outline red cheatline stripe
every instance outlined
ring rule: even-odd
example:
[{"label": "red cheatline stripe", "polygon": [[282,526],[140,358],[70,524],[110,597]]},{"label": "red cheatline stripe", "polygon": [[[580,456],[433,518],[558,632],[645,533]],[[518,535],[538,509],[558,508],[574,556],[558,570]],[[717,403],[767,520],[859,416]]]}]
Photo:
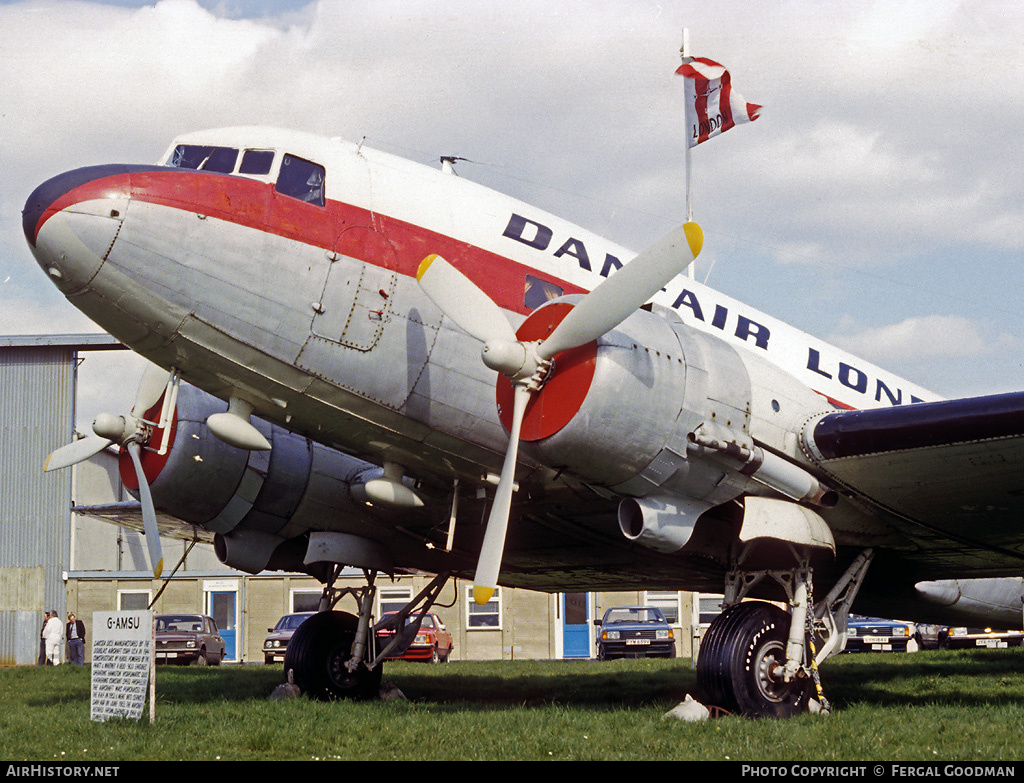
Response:
[{"label": "red cheatline stripe", "polygon": [[[546,275],[531,267],[426,228],[332,199],[322,208],[276,193],[273,185],[239,177],[186,170],[164,169],[103,177],[80,186],[65,194],[47,210],[46,217],[76,203],[108,197],[112,194],[210,217],[337,252],[413,277],[422,259],[433,252],[446,258],[473,280],[501,307],[525,314],[530,312],[524,303],[526,273],[546,280],[561,288],[564,294],[585,293],[585,289],[560,278]],[[361,232],[346,234],[346,229],[365,229]]]}]

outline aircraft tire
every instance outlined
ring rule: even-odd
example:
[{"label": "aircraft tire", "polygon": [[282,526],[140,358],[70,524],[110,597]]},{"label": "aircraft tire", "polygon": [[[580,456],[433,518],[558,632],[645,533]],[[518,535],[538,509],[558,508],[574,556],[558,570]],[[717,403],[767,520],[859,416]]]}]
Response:
[{"label": "aircraft tire", "polygon": [[359,618],[344,612],[330,611],[316,614],[305,621],[296,631],[286,649],[284,664],[284,672],[293,671],[294,684],[304,693],[315,700],[328,701],[339,699],[365,699],[375,697],[379,690],[383,668],[378,665],[372,672],[361,663],[356,672],[349,672],[344,665],[348,661]]},{"label": "aircraft tire", "polygon": [[746,602],[727,608],[712,623],[702,642],[696,668],[698,683],[710,703],[752,717],[789,717],[806,710],[812,687],[810,679],[796,679],[788,683],[772,674],[773,666],[784,664],[789,625],[789,614],[773,605],[762,602]]}]

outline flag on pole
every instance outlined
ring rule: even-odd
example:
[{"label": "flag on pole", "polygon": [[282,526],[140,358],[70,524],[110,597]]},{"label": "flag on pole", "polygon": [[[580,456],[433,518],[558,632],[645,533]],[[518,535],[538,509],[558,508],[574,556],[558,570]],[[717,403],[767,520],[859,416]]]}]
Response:
[{"label": "flag on pole", "polygon": [[732,89],[730,74],[722,65],[706,58],[687,58],[675,73],[685,78],[686,113],[689,125],[688,144],[691,148],[732,128],[737,124],[750,122],[758,118],[762,106],[745,102],[741,95]]}]

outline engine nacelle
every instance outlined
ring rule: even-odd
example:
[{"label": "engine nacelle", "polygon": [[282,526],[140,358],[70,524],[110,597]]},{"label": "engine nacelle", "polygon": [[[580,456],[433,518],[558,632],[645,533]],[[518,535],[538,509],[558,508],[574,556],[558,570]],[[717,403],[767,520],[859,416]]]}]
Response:
[{"label": "engine nacelle", "polygon": [[575,414],[556,432],[526,445],[545,464],[584,477],[589,485],[599,485],[626,497],[619,509],[620,528],[626,537],[661,551],[674,551],[685,545],[696,520],[703,511],[745,494],[782,494],[799,501],[834,505],[834,493],[828,494],[805,469],[755,445],[755,437],[776,437],[781,450],[783,435],[826,404],[819,396],[773,365],[713,335],[684,324],[675,313],[660,308],[656,312],[639,311],[598,340],[591,383]]},{"label": "engine nacelle", "polygon": [[[227,411],[227,403],[184,383],[179,389],[173,435],[166,456],[145,453],[144,464],[156,508],[215,533],[215,552],[223,563],[253,574],[269,566],[300,571],[305,549],[282,545],[312,529],[331,530],[378,540],[382,529],[376,521],[363,484],[381,480],[382,468],[319,444],[276,425],[254,418],[251,422],[271,444],[271,451],[247,451],[231,446],[212,435],[206,423],[209,416]],[[130,489],[136,484],[130,466],[121,476]],[[280,562],[287,552],[287,562]]]}]

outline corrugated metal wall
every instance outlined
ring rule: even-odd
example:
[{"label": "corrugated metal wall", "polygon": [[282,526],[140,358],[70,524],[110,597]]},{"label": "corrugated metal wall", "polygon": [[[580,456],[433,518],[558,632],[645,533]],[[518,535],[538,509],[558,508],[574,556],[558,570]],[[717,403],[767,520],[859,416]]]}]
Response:
[{"label": "corrugated metal wall", "polygon": [[63,620],[65,597],[63,571],[68,568],[69,556],[71,470],[42,474],[42,467],[48,453],[70,440],[74,419],[74,350],[71,346],[29,345],[0,347],[0,665],[29,664],[37,660],[43,609],[56,609]]}]

